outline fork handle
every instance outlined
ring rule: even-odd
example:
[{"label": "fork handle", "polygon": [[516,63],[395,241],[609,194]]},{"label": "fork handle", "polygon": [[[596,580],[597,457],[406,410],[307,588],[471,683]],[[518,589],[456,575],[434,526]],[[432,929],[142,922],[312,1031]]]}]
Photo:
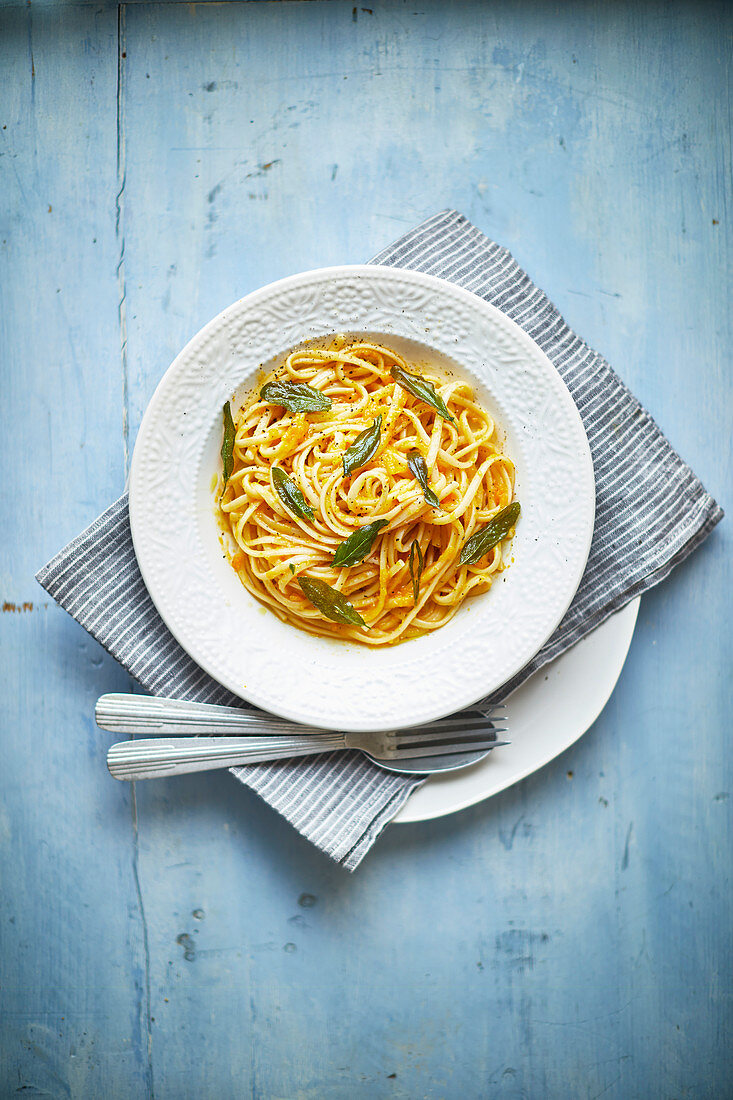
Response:
[{"label": "fork handle", "polygon": [[117,693],[101,695],[96,704],[95,716],[98,727],[118,734],[201,735],[211,734],[248,735],[309,735],[322,732],[258,711],[248,711],[241,708],[157,697]]},{"label": "fork handle", "polygon": [[193,737],[133,740],[115,744],[108,751],[107,762],[110,773],[119,780],[135,780],[165,777],[333,751],[346,748],[344,736],[337,733],[325,733],[313,736],[251,737]]}]

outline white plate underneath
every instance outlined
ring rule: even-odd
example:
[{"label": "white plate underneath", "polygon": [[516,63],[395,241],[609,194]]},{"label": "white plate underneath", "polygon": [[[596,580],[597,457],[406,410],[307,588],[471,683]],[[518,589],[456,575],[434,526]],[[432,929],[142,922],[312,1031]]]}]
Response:
[{"label": "white plate underneath", "polygon": [[431,777],[422,787],[415,791],[393,820],[398,824],[429,820],[467,808],[505,789],[542,767],[579,739],[596,719],[607,702],[620,675],[632,639],[640,602],[638,597],[560,657],[539,671],[509,697],[507,708],[510,744],[489,754],[485,759],[465,769]]}]

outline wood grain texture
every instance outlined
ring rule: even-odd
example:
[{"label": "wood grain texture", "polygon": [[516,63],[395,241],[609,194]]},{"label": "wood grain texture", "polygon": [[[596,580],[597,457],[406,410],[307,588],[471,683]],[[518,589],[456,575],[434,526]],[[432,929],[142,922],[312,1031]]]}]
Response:
[{"label": "wood grain texture", "polygon": [[415,1098],[720,1097],[731,1095],[731,767],[727,733],[731,709],[730,540],[727,520],[690,561],[643,601],[629,661],[608,707],[586,736],[553,765],[487,803],[443,821],[389,829],[354,877],[333,866],[227,774],[183,778],[131,788],[109,779],[91,710],[100,692],[128,689],[128,677],[33,584],[32,572],[120,492],[140,416],[163,370],[189,337],[220,309],[257,286],[300,269],[365,259],[423,217],[452,205],[512,251],[585,338],[607,356],[724,507],[731,483],[729,349],[729,13],[723,4],[371,3],[89,4],[11,3],[0,4],[0,219],[0,365],[3,397],[2,600],[18,608],[1,615],[5,678],[3,795],[0,816],[2,1041],[0,1093],[73,1097]]}]

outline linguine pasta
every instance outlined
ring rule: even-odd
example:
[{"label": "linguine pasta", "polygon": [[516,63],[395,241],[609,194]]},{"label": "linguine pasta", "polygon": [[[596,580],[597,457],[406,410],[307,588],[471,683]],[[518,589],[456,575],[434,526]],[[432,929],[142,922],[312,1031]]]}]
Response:
[{"label": "linguine pasta", "polygon": [[[483,531],[488,537],[504,509],[512,522],[519,508],[507,509],[513,498],[514,466],[501,449],[493,421],[463,381],[413,373],[409,364],[392,350],[376,344],[339,340],[327,349],[294,350],[260,392],[233,417],[219,507],[233,565],[245,587],[286,622],[317,635],[343,638],[373,646],[389,645],[432,631],[448,623],[468,596],[487,591],[503,566],[503,549],[513,533],[513,526],[477,560],[460,562],[467,541]],[[293,410],[319,404],[326,407],[292,411],[263,395],[306,394],[306,400],[292,399]],[[224,454],[227,449],[226,409]]]}]

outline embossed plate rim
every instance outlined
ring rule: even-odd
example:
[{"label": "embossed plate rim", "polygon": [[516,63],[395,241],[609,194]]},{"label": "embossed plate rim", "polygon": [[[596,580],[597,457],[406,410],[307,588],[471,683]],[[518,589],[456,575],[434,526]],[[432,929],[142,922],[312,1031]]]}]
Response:
[{"label": "embossed plate rim", "polygon": [[[317,727],[368,730],[417,724],[467,706],[505,683],[537,652],[567,610],[583,573],[592,537],[595,491],[590,450],[577,409],[554,366],[529,336],[499,310],[454,284],[406,269],[364,264],[302,272],[259,289],[225,309],[193,337],[164,374],[143,417],[130,470],[130,509],[132,536],[142,575],[158,611],[177,640],[199,665],[233,692],[264,709]],[[248,595],[211,545],[212,497],[203,487],[213,472],[211,445],[224,399],[254,381],[260,362],[302,339],[343,330],[386,333],[418,342],[460,362],[479,389],[487,391],[513,444],[522,490],[523,515],[513,547],[515,563],[487,596],[467,603],[452,622],[432,635],[383,651],[315,638],[279,622]],[[284,683],[278,655],[288,649],[290,675]],[[559,475],[568,493],[561,498],[553,491]]]}]

